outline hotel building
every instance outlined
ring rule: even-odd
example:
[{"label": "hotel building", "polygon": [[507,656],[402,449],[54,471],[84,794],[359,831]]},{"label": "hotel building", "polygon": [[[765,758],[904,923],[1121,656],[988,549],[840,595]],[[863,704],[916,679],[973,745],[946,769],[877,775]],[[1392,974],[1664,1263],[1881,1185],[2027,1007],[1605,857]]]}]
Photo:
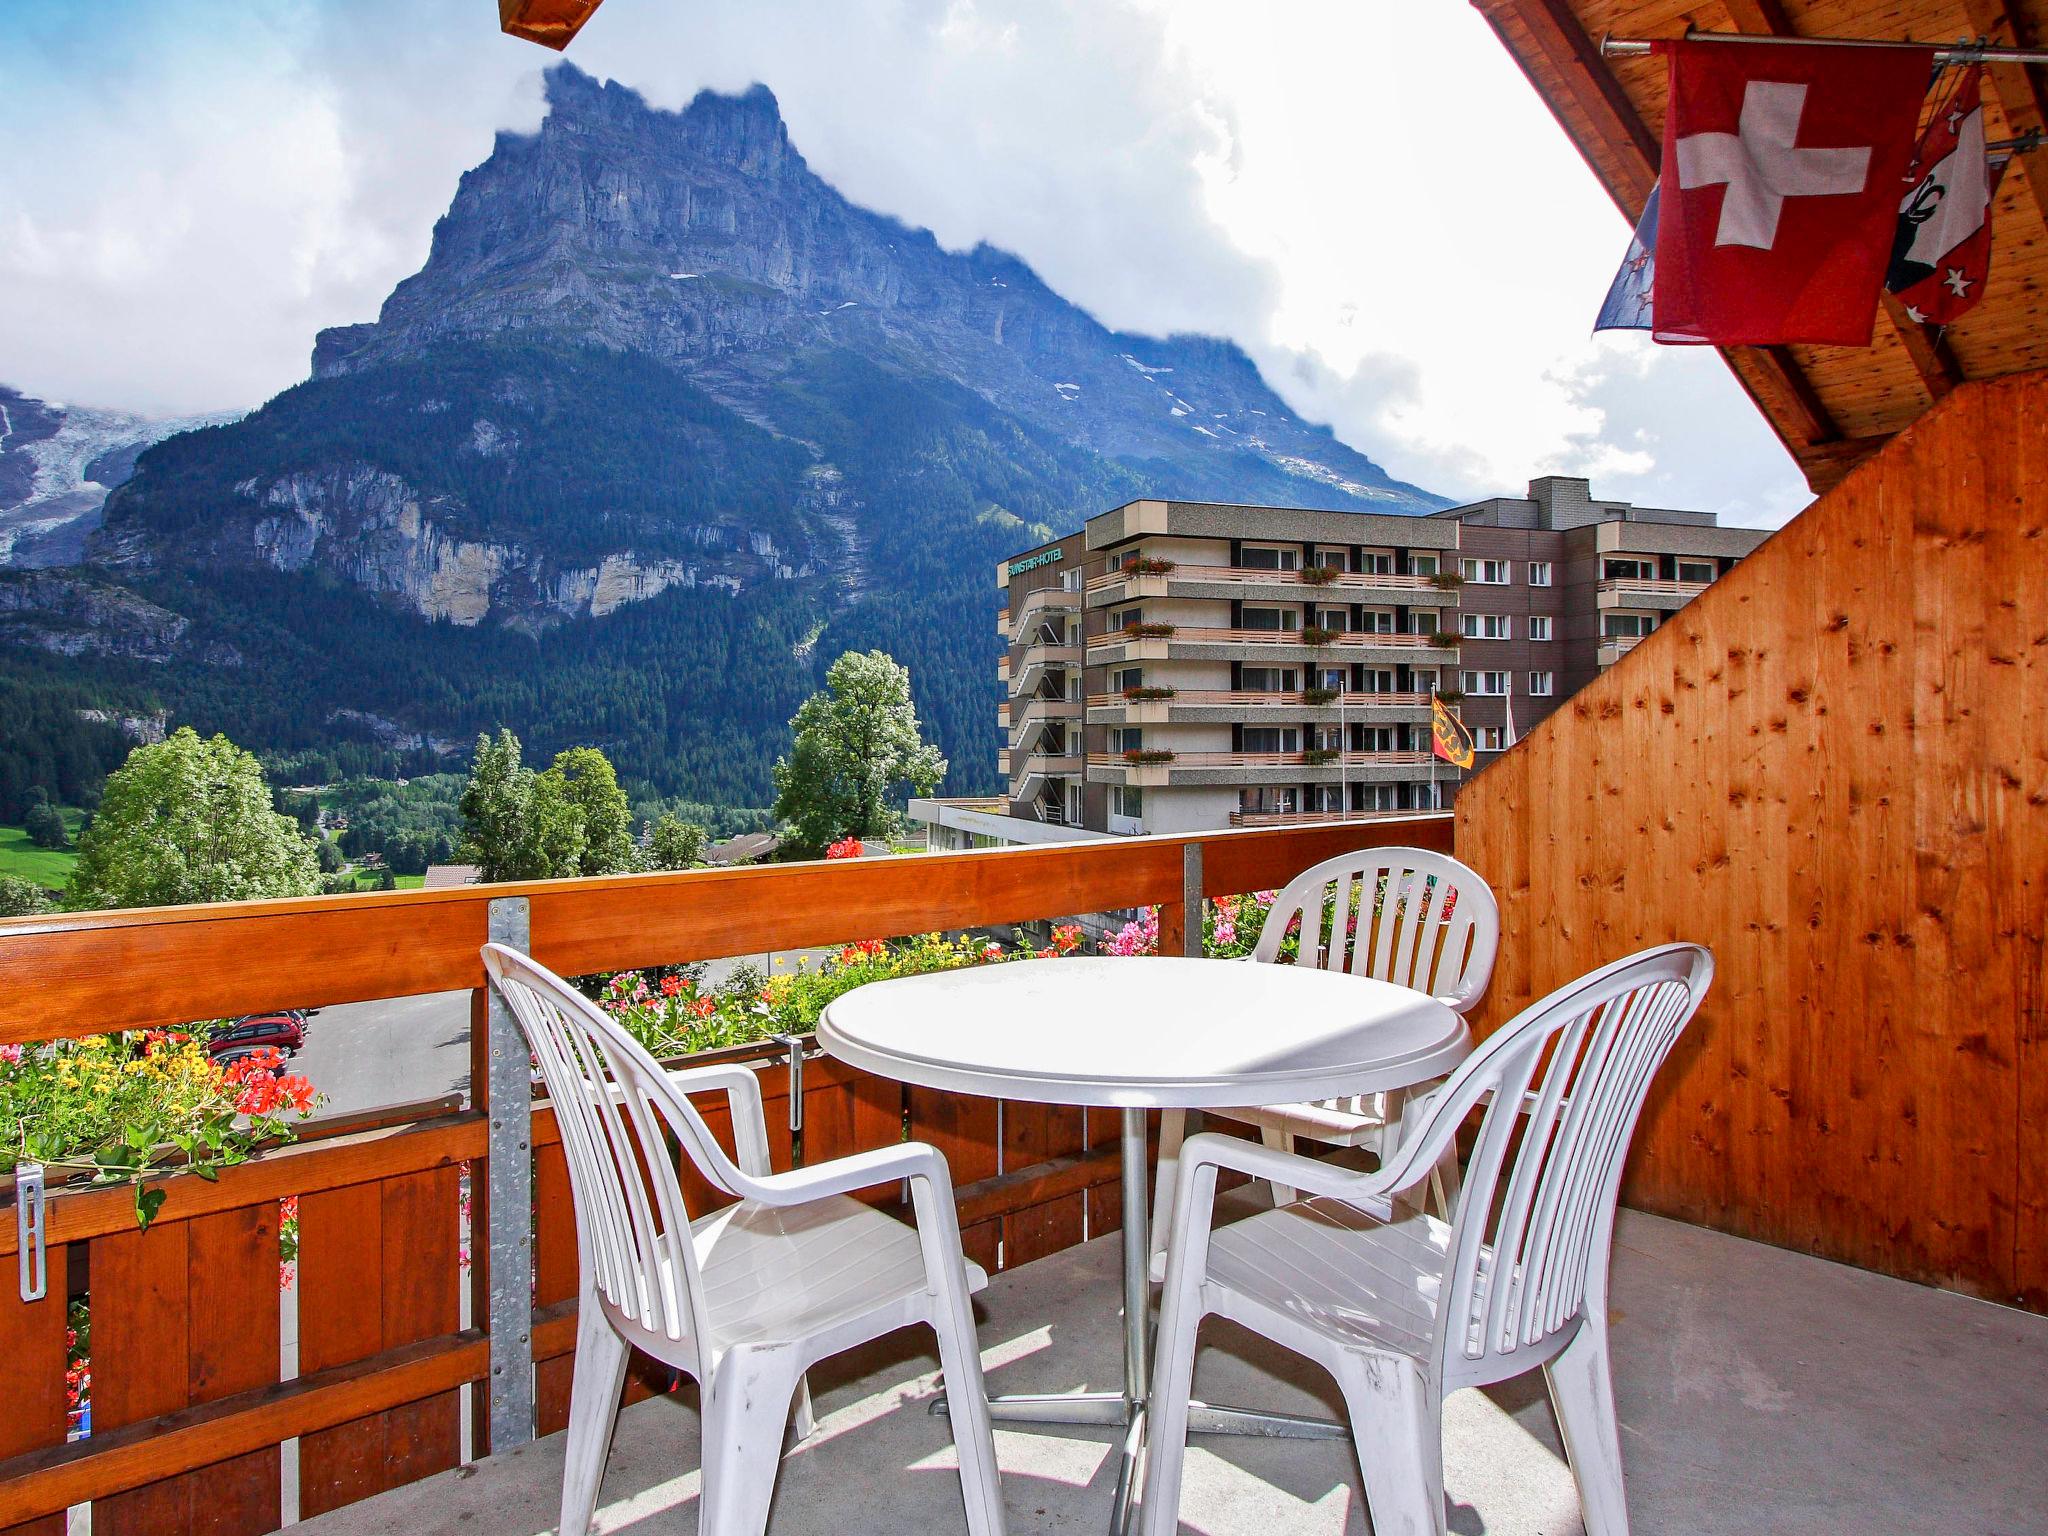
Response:
[{"label": "hotel building", "polygon": [[1718,527],[1713,515],[1592,500],[1585,480],[1544,476],[1521,498],[1497,498],[1421,517],[1142,499],[1091,518],[1078,533],[1021,553],[998,566],[1002,760],[1007,792],[998,801],[912,801],[937,847],[1045,841],[1407,813],[1450,805],[1461,775],[1430,752],[1430,693],[1452,700],[1480,746],[1478,769],[1753,548],[1765,532]]}]

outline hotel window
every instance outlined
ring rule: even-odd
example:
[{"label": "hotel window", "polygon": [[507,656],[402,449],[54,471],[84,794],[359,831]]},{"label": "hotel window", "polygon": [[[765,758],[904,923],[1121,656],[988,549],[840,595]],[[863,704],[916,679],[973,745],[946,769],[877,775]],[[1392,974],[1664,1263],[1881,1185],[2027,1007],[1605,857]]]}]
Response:
[{"label": "hotel window", "polygon": [[1715,569],[1712,563],[1688,562],[1682,561],[1677,564],[1678,579],[1686,582],[1711,583],[1715,578]]},{"label": "hotel window", "polygon": [[1642,638],[1655,630],[1656,618],[1648,615],[1611,613],[1603,617],[1603,635],[1609,638]]},{"label": "hotel window", "polygon": [[1347,632],[1350,627],[1348,610],[1343,608],[1324,608],[1318,610],[1315,621],[1318,626],[1335,632]]},{"label": "hotel window", "polygon": [[1548,641],[1552,639],[1552,620],[1549,616],[1533,615],[1529,618],[1529,640],[1534,641]]},{"label": "hotel window", "polygon": [[1342,667],[1328,667],[1314,673],[1315,685],[1324,688],[1333,689],[1341,694],[1348,690],[1348,681],[1346,669]]},{"label": "hotel window", "polygon": [[1142,728],[1134,727],[1115,727],[1110,730],[1109,736],[1112,753],[1122,753],[1143,750],[1143,735]]},{"label": "hotel window", "polygon": [[1394,739],[1394,729],[1390,727],[1366,727],[1361,730],[1359,738],[1359,750],[1370,752],[1390,752],[1395,750]]},{"label": "hotel window", "polygon": [[[1424,670],[1417,669],[1411,673],[1411,691],[1421,693],[1432,693],[1438,688],[1438,674],[1434,669]],[[1382,691],[1394,691],[1390,689]]]},{"label": "hotel window", "polygon": [[1504,728],[1500,726],[1480,726],[1475,729],[1475,744],[1480,751],[1499,752],[1505,750],[1505,741]]},{"label": "hotel window", "polygon": [[1554,690],[1554,674],[1550,671],[1530,671],[1529,676],[1528,694],[1533,697],[1547,697],[1552,695]]},{"label": "hotel window", "polygon": [[1247,605],[1241,609],[1241,629],[1268,632],[1284,632],[1299,629],[1300,615],[1294,610],[1275,607],[1258,607]]},{"label": "hotel window", "polygon": [[1142,622],[1142,610],[1136,606],[1115,611],[1110,617],[1110,629],[1115,630],[1127,629]]},{"label": "hotel window", "polygon": [[1071,782],[1067,785],[1066,804],[1066,816],[1068,824],[1078,826],[1083,818],[1083,793],[1080,783]]},{"label": "hotel window", "polygon": [[1464,613],[1461,617],[1462,635],[1469,639],[1506,640],[1511,638],[1511,616],[1498,614]]},{"label": "hotel window", "polygon": [[1427,577],[1436,575],[1439,570],[1438,557],[1432,553],[1428,555],[1411,555],[1409,563],[1411,574]]},{"label": "hotel window", "polygon": [[1510,561],[1466,558],[1462,562],[1465,581],[1483,584],[1508,584],[1512,578]]},{"label": "hotel window", "polygon": [[1604,578],[1611,580],[1618,579],[1641,580],[1651,579],[1654,575],[1654,568],[1647,562],[1625,559],[1610,559],[1604,561],[1603,572]]},{"label": "hotel window", "polygon": [[1298,729],[1294,727],[1245,727],[1242,732],[1242,751],[1246,753],[1290,753],[1300,750]]},{"label": "hotel window", "polygon": [[1141,668],[1129,668],[1116,671],[1111,674],[1112,691],[1121,692],[1143,686],[1143,674]]},{"label": "hotel window", "polygon": [[1349,550],[1341,547],[1318,547],[1315,553],[1315,562],[1318,566],[1347,572],[1350,568]]},{"label": "hotel window", "polygon": [[1248,692],[1295,692],[1295,673],[1293,669],[1245,667],[1240,672],[1240,690]]},{"label": "hotel window", "polygon": [[1113,785],[1110,790],[1110,810],[1113,815],[1138,820],[1143,814],[1143,790],[1137,787]]},{"label": "hotel window", "polygon": [[1292,786],[1262,786],[1240,790],[1239,812],[1246,814],[1292,814],[1297,806],[1296,790]]},{"label": "hotel window", "polygon": [[1363,808],[1369,810],[1391,810],[1398,809],[1398,786],[1391,784],[1361,785]]},{"label": "hotel window", "polygon": [[1324,725],[1311,728],[1310,739],[1311,749],[1321,751],[1339,751],[1343,750],[1342,729],[1339,725]]},{"label": "hotel window", "polygon": [[1546,561],[1532,561],[1528,563],[1527,574],[1528,585],[1535,587],[1548,587],[1552,585],[1552,570],[1551,563]]},{"label": "hotel window", "polygon": [[1499,696],[1508,693],[1508,674],[1504,671],[1465,671],[1463,675],[1463,693],[1474,696]]},{"label": "hotel window", "polygon": [[1240,548],[1239,567],[1249,569],[1289,571],[1297,570],[1299,561],[1299,551],[1293,547],[1245,545]]},{"label": "hotel window", "polygon": [[1364,573],[1383,575],[1393,575],[1394,557],[1390,552],[1363,552],[1359,564],[1359,570]]},{"label": "hotel window", "polygon": [[1395,674],[1391,669],[1366,669],[1362,675],[1361,691],[1368,693],[1391,693],[1396,691]]},{"label": "hotel window", "polygon": [[1394,633],[1396,628],[1394,612],[1388,609],[1363,609],[1361,615],[1360,629],[1363,633]]},{"label": "hotel window", "polygon": [[1310,787],[1310,810],[1321,813],[1336,813],[1343,811],[1343,785],[1318,785]]}]

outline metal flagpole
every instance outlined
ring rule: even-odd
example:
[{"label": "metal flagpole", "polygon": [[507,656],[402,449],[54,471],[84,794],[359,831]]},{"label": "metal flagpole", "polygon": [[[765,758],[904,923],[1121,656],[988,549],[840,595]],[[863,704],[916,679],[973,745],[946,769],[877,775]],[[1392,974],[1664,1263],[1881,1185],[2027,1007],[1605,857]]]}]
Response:
[{"label": "metal flagpole", "polygon": [[[1720,42],[1758,46],[1787,46],[1817,44],[1829,46],[1892,49],[1930,47],[1927,43],[1896,40],[1816,37],[1793,37],[1763,34],[1688,31],[1682,38],[1660,39],[1654,41]],[[1969,44],[1933,45],[1934,62],[1943,65],[1975,63],[2048,64],[2048,50]],[[1606,37],[1602,39],[1600,52],[1606,57],[1640,57],[1653,52],[1653,40]]]}]

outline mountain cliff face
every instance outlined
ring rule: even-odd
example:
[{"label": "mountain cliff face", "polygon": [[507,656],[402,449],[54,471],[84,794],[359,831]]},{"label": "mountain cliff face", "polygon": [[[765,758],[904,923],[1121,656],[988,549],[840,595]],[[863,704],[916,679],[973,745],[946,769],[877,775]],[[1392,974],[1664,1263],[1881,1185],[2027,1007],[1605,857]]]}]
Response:
[{"label": "mountain cliff face", "polygon": [[[565,66],[549,75],[550,114],[533,136],[502,135],[488,161],[464,175],[422,271],[398,285],[375,322],[321,333],[309,379],[241,422],[177,436],[143,453],[90,543],[95,581],[120,583],[191,624],[151,683],[207,701],[215,724],[284,738],[328,729],[339,708],[437,736],[507,722],[545,748],[602,734],[624,771],[709,798],[761,800],[789,711],[841,648],[880,644],[911,664],[921,706],[955,764],[956,791],[994,783],[989,567],[1004,554],[1140,494],[1418,513],[1442,504],[1291,413],[1238,348],[1209,338],[1150,339],[1110,332],[1001,251],[944,252],[930,234],[849,204],[805,165],[765,87],[667,113]],[[246,660],[231,691],[203,672],[223,644]]]}]

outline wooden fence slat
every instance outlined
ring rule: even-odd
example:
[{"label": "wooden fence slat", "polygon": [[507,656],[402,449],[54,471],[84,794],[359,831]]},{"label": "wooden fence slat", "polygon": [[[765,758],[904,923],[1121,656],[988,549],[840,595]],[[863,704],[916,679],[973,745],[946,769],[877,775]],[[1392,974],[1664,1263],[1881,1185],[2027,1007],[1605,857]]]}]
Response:
[{"label": "wooden fence slat", "polygon": [[[376,1355],[383,1347],[382,1288],[383,1248],[381,1187],[376,1184],[360,1184],[301,1196],[299,1204],[299,1372],[308,1375]],[[308,1518],[379,1491],[375,1472],[382,1459],[381,1413],[301,1436],[299,1450],[301,1518]]]},{"label": "wooden fence slat", "polygon": [[[537,1312],[556,1303],[576,1300],[579,1280],[577,1237],[565,1154],[559,1143],[537,1147],[534,1154],[535,1230],[535,1306]],[[566,1428],[572,1377],[572,1358],[562,1357],[538,1360],[535,1369],[536,1434],[544,1436]]]},{"label": "wooden fence slat", "polygon": [[[1083,1111],[1078,1108],[1013,1102],[1006,1103],[1004,1119],[1004,1168],[1021,1169],[1080,1153],[1083,1145]],[[1004,1218],[1004,1266],[1008,1269],[1081,1241],[1087,1192],[1082,1190],[1014,1211]]]},{"label": "wooden fence slat", "polygon": [[[188,1224],[188,1403],[203,1404],[277,1383],[280,1377],[279,1209],[275,1204],[266,1204],[204,1217]],[[190,1501],[189,1525],[212,1536],[262,1536],[280,1525],[281,1456],[273,1447],[244,1455],[182,1478]]]},{"label": "wooden fence slat", "polygon": [[[909,1090],[909,1138],[934,1145],[946,1157],[955,1187],[997,1175],[997,1100],[912,1086]],[[998,1268],[1002,1225],[1000,1217],[991,1217],[961,1231],[965,1254],[992,1273]]]},{"label": "wooden fence slat", "polygon": [[[38,1302],[22,1302],[13,1283],[0,1284],[0,1360],[6,1367],[7,1411],[0,1414],[0,1459],[66,1443],[67,1292],[69,1248],[54,1244],[46,1250],[46,1292]],[[66,1521],[62,1512],[0,1528],[0,1536],[65,1536]]]},{"label": "wooden fence slat", "polygon": [[[190,1306],[188,1292],[190,1222],[144,1232],[133,1229],[93,1240],[90,1250],[91,1345],[94,1428],[116,1429],[186,1407],[190,1398],[186,1362]],[[190,1496],[182,1477],[174,1477],[93,1503],[94,1536],[182,1536],[189,1530]]]}]

